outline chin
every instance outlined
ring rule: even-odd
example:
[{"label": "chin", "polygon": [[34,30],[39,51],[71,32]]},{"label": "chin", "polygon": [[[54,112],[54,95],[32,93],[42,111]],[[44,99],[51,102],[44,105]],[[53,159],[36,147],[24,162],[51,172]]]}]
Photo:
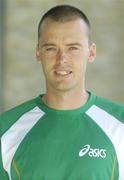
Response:
[{"label": "chin", "polygon": [[77,86],[73,84],[71,84],[67,83],[69,84],[64,84],[54,85],[54,89],[58,90],[56,91],[66,92],[76,89]]}]

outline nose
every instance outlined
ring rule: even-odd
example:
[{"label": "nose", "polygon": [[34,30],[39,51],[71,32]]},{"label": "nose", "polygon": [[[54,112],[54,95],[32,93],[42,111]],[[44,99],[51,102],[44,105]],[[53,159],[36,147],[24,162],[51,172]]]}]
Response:
[{"label": "nose", "polygon": [[61,63],[65,63],[66,62],[68,57],[67,58],[67,54],[62,50],[59,50],[57,54],[57,61],[59,61]]}]

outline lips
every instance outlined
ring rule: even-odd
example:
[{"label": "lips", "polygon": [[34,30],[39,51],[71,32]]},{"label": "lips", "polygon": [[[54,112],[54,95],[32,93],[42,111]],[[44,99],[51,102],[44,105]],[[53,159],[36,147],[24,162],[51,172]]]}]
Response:
[{"label": "lips", "polygon": [[58,75],[65,76],[71,74],[73,72],[70,70],[55,70],[55,74]]}]

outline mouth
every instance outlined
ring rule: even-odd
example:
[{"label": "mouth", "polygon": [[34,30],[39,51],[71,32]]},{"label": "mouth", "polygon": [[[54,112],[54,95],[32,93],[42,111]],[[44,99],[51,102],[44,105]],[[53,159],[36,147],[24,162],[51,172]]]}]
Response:
[{"label": "mouth", "polygon": [[55,70],[55,74],[59,76],[64,77],[68,76],[72,74],[72,71],[70,70]]}]

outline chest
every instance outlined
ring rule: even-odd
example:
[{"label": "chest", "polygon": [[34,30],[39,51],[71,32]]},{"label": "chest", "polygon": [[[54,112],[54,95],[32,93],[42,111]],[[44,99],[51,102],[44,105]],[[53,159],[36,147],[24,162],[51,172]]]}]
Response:
[{"label": "chest", "polygon": [[111,179],[116,180],[118,176],[118,163],[116,158],[116,154],[112,144],[108,138],[100,128],[94,124],[86,123],[78,123],[74,125],[71,125],[63,123],[56,124],[48,123],[38,123],[26,136],[20,145],[14,156],[12,165],[11,169],[13,179],[16,180],[19,174],[25,180],[29,179],[52,180],[85,180],[90,180],[88,179],[97,180],[109,180]]}]

